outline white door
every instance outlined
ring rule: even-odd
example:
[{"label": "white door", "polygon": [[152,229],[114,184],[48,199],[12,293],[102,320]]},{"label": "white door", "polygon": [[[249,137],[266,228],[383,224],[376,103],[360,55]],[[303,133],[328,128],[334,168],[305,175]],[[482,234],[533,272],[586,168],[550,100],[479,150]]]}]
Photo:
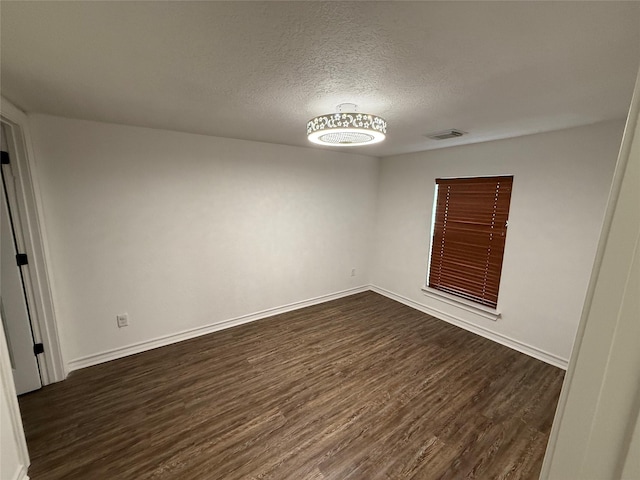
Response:
[{"label": "white door", "polygon": [[[18,265],[16,257],[16,242],[12,224],[12,218],[6,190],[12,191],[7,182],[13,182],[13,177],[10,165],[2,164],[2,191],[0,197],[0,306],[3,326],[7,340],[17,395],[38,389],[42,386],[37,359],[34,350],[34,344],[21,269]],[[7,152],[4,135],[2,135],[2,151]]]}]

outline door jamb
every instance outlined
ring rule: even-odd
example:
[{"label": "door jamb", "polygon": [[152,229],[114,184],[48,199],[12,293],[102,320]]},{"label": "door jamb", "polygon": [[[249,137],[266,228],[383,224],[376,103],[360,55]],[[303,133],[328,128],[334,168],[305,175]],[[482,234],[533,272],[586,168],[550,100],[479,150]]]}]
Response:
[{"label": "door jamb", "polygon": [[41,342],[44,346],[44,352],[40,357],[41,375],[43,386],[66,379],[68,373],[63,360],[55,313],[48,265],[50,257],[48,251],[40,190],[38,184],[27,116],[16,107],[4,98],[0,96],[0,118],[6,129],[14,148],[12,166],[16,182],[16,192],[18,212],[20,219],[19,226],[24,243],[24,247],[29,259],[29,264],[23,267],[27,297],[30,307],[32,328],[36,342]]},{"label": "door jamb", "polygon": [[[20,472],[16,478],[23,478],[28,480],[27,471],[30,464],[30,460],[16,393],[15,386],[12,374],[12,370],[7,348],[0,348],[0,387],[0,395],[5,397],[3,402],[6,402],[11,424],[11,430],[13,434],[15,445],[17,449]],[[7,345],[4,330],[0,327],[0,346]],[[3,424],[3,448],[5,448],[4,441],[4,434],[5,428]]]}]

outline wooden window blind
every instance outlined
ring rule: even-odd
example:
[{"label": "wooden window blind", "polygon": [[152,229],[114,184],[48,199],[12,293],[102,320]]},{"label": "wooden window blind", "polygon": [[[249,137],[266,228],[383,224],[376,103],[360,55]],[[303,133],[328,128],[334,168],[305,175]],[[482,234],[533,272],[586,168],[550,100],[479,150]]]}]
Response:
[{"label": "wooden window blind", "polygon": [[429,287],[465,298],[483,305],[496,308],[505,244],[513,176],[450,179],[436,179],[437,195],[430,269],[428,282]]}]

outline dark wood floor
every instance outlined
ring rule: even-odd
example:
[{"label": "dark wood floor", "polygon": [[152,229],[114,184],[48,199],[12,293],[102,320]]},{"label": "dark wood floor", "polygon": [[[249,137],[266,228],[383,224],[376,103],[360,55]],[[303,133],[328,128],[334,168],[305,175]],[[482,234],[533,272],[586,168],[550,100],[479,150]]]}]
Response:
[{"label": "dark wood floor", "polygon": [[343,480],[348,479],[537,479],[563,377],[562,371],[371,292],[367,292],[78,371],[65,381],[19,398],[32,462],[29,472],[32,480],[203,479]]}]

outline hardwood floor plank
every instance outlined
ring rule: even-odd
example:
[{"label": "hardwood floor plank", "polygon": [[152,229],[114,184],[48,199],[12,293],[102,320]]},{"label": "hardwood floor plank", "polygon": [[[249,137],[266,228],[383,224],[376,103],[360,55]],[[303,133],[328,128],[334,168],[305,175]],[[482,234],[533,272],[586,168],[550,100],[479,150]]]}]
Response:
[{"label": "hardwood floor plank", "polygon": [[369,291],[73,372],[67,380],[19,398],[32,463],[29,474],[33,480],[165,480],[188,479],[261,480],[494,479],[534,479],[538,476],[563,378],[562,371]]}]

